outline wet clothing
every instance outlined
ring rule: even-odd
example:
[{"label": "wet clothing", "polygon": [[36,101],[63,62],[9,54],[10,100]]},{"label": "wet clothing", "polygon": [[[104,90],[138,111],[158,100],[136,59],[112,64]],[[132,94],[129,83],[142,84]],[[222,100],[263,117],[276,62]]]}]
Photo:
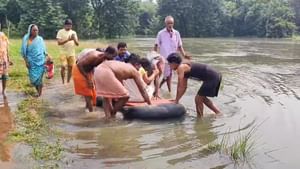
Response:
[{"label": "wet clothing", "polygon": [[[74,65],[72,69],[72,73],[74,84],[75,93],[79,95],[85,96],[89,96],[93,98],[92,99],[95,106],[96,100],[96,91],[95,87],[91,89],[92,88],[89,88],[87,81],[83,75],[81,73],[77,65]],[[93,74],[93,73],[91,70],[89,74],[88,72],[88,78],[94,81]]]},{"label": "wet clothing", "polygon": [[[145,100],[141,94],[134,80],[132,79],[128,79],[123,82],[126,89],[128,90],[129,94],[129,100],[127,101],[132,102],[145,102]],[[154,87],[152,85],[148,85],[144,84],[144,87],[149,98],[151,99],[153,95],[154,91]]]},{"label": "wet clothing", "polygon": [[46,49],[45,44],[43,38],[39,36],[36,36],[31,43],[27,43],[30,41],[29,39],[31,24],[28,29],[28,32],[23,38],[21,50],[21,54],[27,61],[30,67],[29,67],[28,71],[31,84],[35,86],[36,87],[42,85],[43,76],[45,71],[45,67]]},{"label": "wet clothing", "polygon": [[212,97],[218,96],[218,93],[222,77],[220,73],[215,70],[211,67],[207,65],[198,63],[185,63],[191,66],[191,68],[190,72],[185,73],[185,78],[188,78],[200,81],[203,81],[203,83],[199,90],[197,94],[201,96],[205,96]]},{"label": "wet clothing", "polygon": [[127,90],[123,85],[121,81],[116,77],[114,71],[112,70],[116,69],[125,68],[130,71],[130,69],[134,70],[136,71],[134,67],[126,63],[115,61],[105,61],[99,65],[95,68],[94,76],[97,96],[101,96],[107,98],[117,98],[128,97],[129,95],[128,91]]},{"label": "wet clothing", "polygon": [[[145,102],[145,101],[138,88],[134,80],[135,79],[128,79],[123,81],[125,88],[128,90],[129,94],[129,102]],[[144,85],[144,87],[147,93],[149,98],[151,99],[153,97],[154,89],[153,85],[147,85],[145,82]],[[141,67],[139,70],[139,73],[141,77],[141,80],[144,82],[143,79],[142,78],[146,73],[147,75],[147,71],[145,71],[145,69]]]},{"label": "wet clothing", "polygon": [[8,69],[9,65],[8,56],[7,49],[8,51],[8,39],[4,33],[2,32],[0,32],[0,78],[4,80],[7,80],[4,77],[8,76]]}]

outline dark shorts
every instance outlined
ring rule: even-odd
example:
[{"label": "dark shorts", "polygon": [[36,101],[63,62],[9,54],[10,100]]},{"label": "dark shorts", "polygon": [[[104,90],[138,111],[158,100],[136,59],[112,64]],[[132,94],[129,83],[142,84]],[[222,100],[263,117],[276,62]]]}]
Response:
[{"label": "dark shorts", "polygon": [[200,96],[214,97],[218,96],[218,94],[220,86],[222,80],[222,76],[220,74],[220,77],[216,79],[208,81],[204,81],[197,94]]},{"label": "dark shorts", "polygon": [[0,80],[8,80],[8,75],[4,74],[2,75],[0,75]]}]

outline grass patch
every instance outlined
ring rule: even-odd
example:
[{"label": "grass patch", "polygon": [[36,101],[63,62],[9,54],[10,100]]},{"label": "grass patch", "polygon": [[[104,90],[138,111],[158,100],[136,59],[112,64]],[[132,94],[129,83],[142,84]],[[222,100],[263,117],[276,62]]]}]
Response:
[{"label": "grass patch", "polygon": [[218,142],[213,142],[208,144],[206,150],[206,151],[213,152],[217,152],[228,155],[235,163],[241,163],[248,162],[252,159],[255,148],[257,143],[255,142],[254,135],[257,130],[257,126],[255,126],[249,130],[246,134],[241,134],[241,133],[236,137],[232,139],[231,137],[230,139],[230,131],[227,132],[223,135],[222,139]]},{"label": "grass patch", "polygon": [[[26,69],[25,63],[20,53],[21,43],[21,39],[10,39],[9,52],[10,59],[14,65],[9,68],[9,74],[8,89],[12,91],[25,93],[28,97],[19,104],[15,113],[16,129],[9,134],[8,142],[21,142],[27,144],[32,148],[31,155],[32,159],[39,163],[38,168],[59,168],[60,161],[62,158],[64,150],[60,140],[58,132],[50,128],[45,120],[44,115],[46,103],[32,96],[36,94],[35,88],[30,85],[27,67]],[[47,52],[51,55],[55,65],[55,76],[59,78],[59,49],[56,40],[45,40]],[[99,47],[104,48],[107,44],[105,44],[90,40],[92,41],[84,41],[80,42],[80,46],[75,49],[77,53],[86,48],[95,48]],[[45,80],[46,84],[47,80]]]},{"label": "grass patch", "polygon": [[299,39],[300,41],[300,34],[298,33],[294,33],[290,39],[298,41]]},{"label": "grass patch", "polygon": [[251,131],[244,135],[240,135],[234,142],[230,149],[230,155],[232,159],[236,162],[242,161],[243,162],[247,161],[252,158],[252,156],[254,149],[255,142],[253,138],[253,132]]},{"label": "grass patch", "polygon": [[16,142],[22,142],[27,144],[32,147],[31,157],[38,162],[44,166],[42,167],[48,166],[45,168],[58,168],[58,162],[62,159],[64,150],[62,146],[61,142],[57,137],[57,132],[51,129],[47,124],[42,113],[44,110],[45,103],[35,98],[29,97],[21,102],[18,106],[17,112],[16,110],[15,114],[16,126],[15,130],[10,133],[9,137],[9,141]]},{"label": "grass patch", "polygon": [[[10,39],[9,42],[9,52],[10,60],[15,64],[12,66],[10,66],[9,71],[9,75],[10,79],[8,81],[8,89],[13,91],[17,91],[24,92],[30,95],[34,93],[36,91],[32,89],[32,88],[29,81],[27,67],[26,69],[25,63],[22,56],[21,55],[21,39]],[[55,76],[59,78],[59,67],[60,63],[59,56],[59,48],[57,44],[56,40],[45,40],[45,42],[48,54],[52,56],[55,66]],[[94,40],[91,40],[87,41],[80,41],[80,46],[76,48],[76,53],[78,53],[82,50],[86,48],[96,48],[98,47],[103,48],[107,46],[107,41],[104,41],[104,43]]]}]

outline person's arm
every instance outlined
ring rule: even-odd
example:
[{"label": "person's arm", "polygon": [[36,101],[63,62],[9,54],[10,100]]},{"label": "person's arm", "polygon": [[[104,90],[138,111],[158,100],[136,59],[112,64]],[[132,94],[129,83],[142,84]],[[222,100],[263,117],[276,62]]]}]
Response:
[{"label": "person's arm", "polygon": [[146,102],[150,105],[151,105],[151,102],[149,97],[146,91],[143,83],[141,78],[140,77],[139,73],[137,72],[135,73],[134,74],[134,78],[133,78],[142,96]]},{"label": "person's arm", "polygon": [[76,46],[79,46],[79,43],[78,38],[76,33],[75,32],[72,36],[72,38]]},{"label": "person's arm", "polygon": [[178,50],[183,57],[185,57],[186,54],[183,47],[181,45],[180,47],[179,45]]},{"label": "person's arm", "polygon": [[30,66],[27,59],[26,52],[26,44],[27,42],[24,36],[22,40],[21,51],[21,55],[23,58],[25,62],[25,64],[28,70],[30,67]]},{"label": "person's arm", "polygon": [[86,71],[84,69],[82,64],[78,63],[77,66],[80,72],[84,77],[85,78],[87,83],[89,87],[89,88],[93,88],[94,87],[92,79],[91,80],[88,76],[88,72],[87,74]]},{"label": "person's arm", "polygon": [[[9,65],[13,65],[13,63],[10,59],[9,50],[8,46],[6,50],[7,50],[7,57]],[[7,44],[8,44],[8,43],[7,42]]]},{"label": "person's arm", "polygon": [[178,40],[179,38],[178,45],[178,49],[177,49],[185,59],[191,59],[191,57],[187,55],[183,47],[183,45],[180,33],[178,31],[177,33],[178,38],[179,36]]},{"label": "person's arm", "polygon": [[27,69],[31,68],[30,67],[30,65],[28,61],[26,56],[23,56]]},{"label": "person's arm", "polygon": [[45,57],[45,64],[46,64],[48,56],[48,55],[45,43],[42,37],[41,36],[41,41],[44,53]]},{"label": "person's arm", "polygon": [[178,72],[178,79],[177,90],[175,102],[178,103],[179,103],[179,101],[185,92],[187,88],[187,78],[184,77],[184,72],[185,74],[184,67],[180,67],[179,65],[177,72]]},{"label": "person's arm", "polygon": [[71,38],[69,38],[65,40],[59,39],[61,38],[57,38],[57,41],[58,45],[63,45],[71,40]]},{"label": "person's arm", "polygon": [[159,93],[159,75],[155,77],[157,78],[154,79],[154,94],[153,94],[155,99],[156,99],[160,98]]},{"label": "person's arm", "polygon": [[63,45],[71,40],[72,40],[70,36],[68,39],[64,40],[62,38],[61,32],[60,30],[57,34],[57,37],[56,37],[58,45]]},{"label": "person's arm", "polygon": [[143,77],[144,82],[148,85],[150,85],[150,84],[155,78],[158,74],[158,70],[154,70],[152,74],[153,75],[148,76],[146,72],[145,74],[144,72]]},{"label": "person's arm", "polygon": [[184,48],[181,46],[179,46],[178,49],[182,56],[186,59],[191,59],[191,57],[186,54]]}]

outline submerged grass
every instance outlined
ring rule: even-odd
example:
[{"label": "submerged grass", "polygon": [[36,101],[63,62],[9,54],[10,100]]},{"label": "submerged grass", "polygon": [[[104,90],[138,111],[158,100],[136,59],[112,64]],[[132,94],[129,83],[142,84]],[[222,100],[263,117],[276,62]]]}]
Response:
[{"label": "submerged grass", "polygon": [[254,138],[254,135],[257,130],[258,126],[258,125],[253,127],[245,134],[239,133],[239,135],[233,139],[230,138],[230,134],[231,132],[229,131],[224,134],[222,138],[219,142],[213,142],[208,144],[206,150],[212,152],[217,152],[225,154],[229,156],[236,164],[242,162],[242,163],[247,162],[251,160],[253,156],[253,152],[255,151],[256,144],[257,144]]},{"label": "submerged grass", "polygon": [[243,162],[250,160],[252,157],[253,152],[255,147],[255,142],[253,138],[253,134],[252,130],[249,132],[245,134],[247,135],[240,135],[234,142],[230,149],[230,155],[232,159],[236,162],[242,161]]}]

